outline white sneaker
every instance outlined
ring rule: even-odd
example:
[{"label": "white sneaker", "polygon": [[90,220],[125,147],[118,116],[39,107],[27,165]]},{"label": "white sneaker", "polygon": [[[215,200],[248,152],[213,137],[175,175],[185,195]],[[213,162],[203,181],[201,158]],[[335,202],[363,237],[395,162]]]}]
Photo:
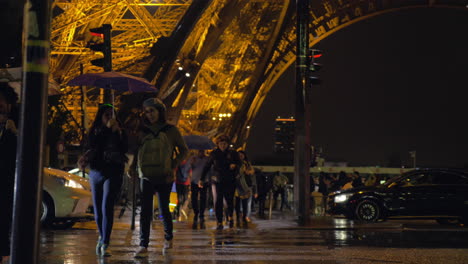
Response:
[{"label": "white sneaker", "polygon": [[140,246],[136,252],[134,257],[137,258],[144,258],[148,257],[148,252],[147,247],[144,247]]},{"label": "white sneaker", "polygon": [[173,246],[173,240],[165,240],[164,243],[163,248],[164,250],[171,249]]}]

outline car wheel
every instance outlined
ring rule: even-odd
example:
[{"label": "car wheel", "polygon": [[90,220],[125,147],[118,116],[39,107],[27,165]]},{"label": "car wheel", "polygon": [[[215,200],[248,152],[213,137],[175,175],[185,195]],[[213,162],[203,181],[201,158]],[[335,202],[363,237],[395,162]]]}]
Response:
[{"label": "car wheel", "polygon": [[53,220],[55,216],[54,209],[54,204],[52,200],[52,199],[48,193],[44,192],[42,201],[40,214],[41,216],[40,220],[41,224],[46,225],[50,224]]},{"label": "car wheel", "polygon": [[65,220],[63,221],[56,221],[49,224],[49,228],[50,227],[54,229],[68,229],[72,227],[76,222],[77,221],[69,220]]},{"label": "car wheel", "polygon": [[356,207],[355,214],[357,219],[360,220],[368,222],[376,222],[381,216],[381,209],[377,202],[372,200],[361,200]]}]

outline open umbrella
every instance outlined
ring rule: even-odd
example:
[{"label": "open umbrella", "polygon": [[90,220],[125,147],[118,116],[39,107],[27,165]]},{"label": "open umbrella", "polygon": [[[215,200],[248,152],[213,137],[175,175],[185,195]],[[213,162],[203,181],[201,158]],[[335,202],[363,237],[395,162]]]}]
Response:
[{"label": "open umbrella", "polygon": [[211,139],[206,136],[196,135],[185,135],[187,136],[183,136],[185,142],[189,149],[204,150],[212,149],[216,146],[215,145]]},{"label": "open umbrella", "polygon": [[113,72],[89,73],[83,74],[69,81],[66,85],[73,86],[92,86],[106,89],[110,89],[125,92],[125,91],[136,92],[156,92],[157,90],[154,86],[145,79],[122,73],[111,71]]}]

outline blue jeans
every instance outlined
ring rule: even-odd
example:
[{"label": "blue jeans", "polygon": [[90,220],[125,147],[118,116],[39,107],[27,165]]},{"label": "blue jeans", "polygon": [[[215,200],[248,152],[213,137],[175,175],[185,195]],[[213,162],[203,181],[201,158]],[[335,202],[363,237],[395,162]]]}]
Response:
[{"label": "blue jeans", "polygon": [[253,195],[252,195],[248,198],[247,203],[247,210],[246,217],[249,217],[250,219],[252,209],[252,205]]},{"label": "blue jeans", "polygon": [[[94,206],[94,216],[102,242],[104,244],[109,244],[111,234],[114,220],[114,204],[120,193],[121,186],[122,184],[123,170],[115,170],[104,173],[95,170],[91,170],[89,176],[92,190],[92,194]],[[113,175],[104,175],[109,173]]]},{"label": "blue jeans", "polygon": [[165,240],[172,240],[173,236],[173,228],[172,217],[169,209],[170,195],[172,188],[173,183],[163,184],[152,184],[149,180],[141,179],[141,202],[140,225],[140,246],[144,247],[148,247],[150,235],[151,223],[153,216],[153,196],[156,191],[158,194],[159,211],[163,218],[163,222],[165,235]]}]

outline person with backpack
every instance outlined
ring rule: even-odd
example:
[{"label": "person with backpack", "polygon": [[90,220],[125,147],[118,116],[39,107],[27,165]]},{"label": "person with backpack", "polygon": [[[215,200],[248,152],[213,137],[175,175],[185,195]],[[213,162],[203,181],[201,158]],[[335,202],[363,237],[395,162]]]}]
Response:
[{"label": "person with backpack", "polygon": [[172,217],[169,208],[170,194],[174,180],[175,170],[186,157],[188,153],[188,148],[179,130],[174,126],[167,123],[166,118],[166,108],[163,102],[157,98],[149,98],[143,102],[143,109],[144,113],[141,131],[141,141],[137,156],[137,169],[141,184],[140,241],[140,246],[135,255],[136,258],[144,258],[148,256],[148,247],[150,239],[150,235],[151,223],[153,215],[153,196],[156,191],[158,194],[159,210],[162,215],[164,228],[164,236],[163,253],[173,247],[173,228]]},{"label": "person with backpack", "polygon": [[226,201],[227,207],[226,217],[230,228],[234,227],[233,215],[234,199],[234,195],[236,187],[236,176],[238,175],[240,167],[242,163],[237,152],[229,147],[230,141],[228,135],[222,135],[217,138],[216,142],[217,148],[210,153],[209,160],[205,166],[199,184],[201,187],[205,179],[212,166],[213,166],[213,174],[212,179],[216,192],[215,211],[217,222],[217,230],[222,230],[224,227],[223,222],[224,200]]},{"label": "person with backpack", "polygon": [[90,169],[89,177],[91,185],[94,208],[94,216],[99,232],[99,238],[96,247],[96,254],[100,256],[110,256],[109,244],[114,220],[114,205],[120,193],[123,180],[123,176],[125,165],[127,161],[128,142],[127,135],[116,117],[114,106],[110,104],[103,104],[99,108],[95,118],[87,135],[86,150],[85,154],[79,159],[78,166],[82,171],[89,163]]}]

